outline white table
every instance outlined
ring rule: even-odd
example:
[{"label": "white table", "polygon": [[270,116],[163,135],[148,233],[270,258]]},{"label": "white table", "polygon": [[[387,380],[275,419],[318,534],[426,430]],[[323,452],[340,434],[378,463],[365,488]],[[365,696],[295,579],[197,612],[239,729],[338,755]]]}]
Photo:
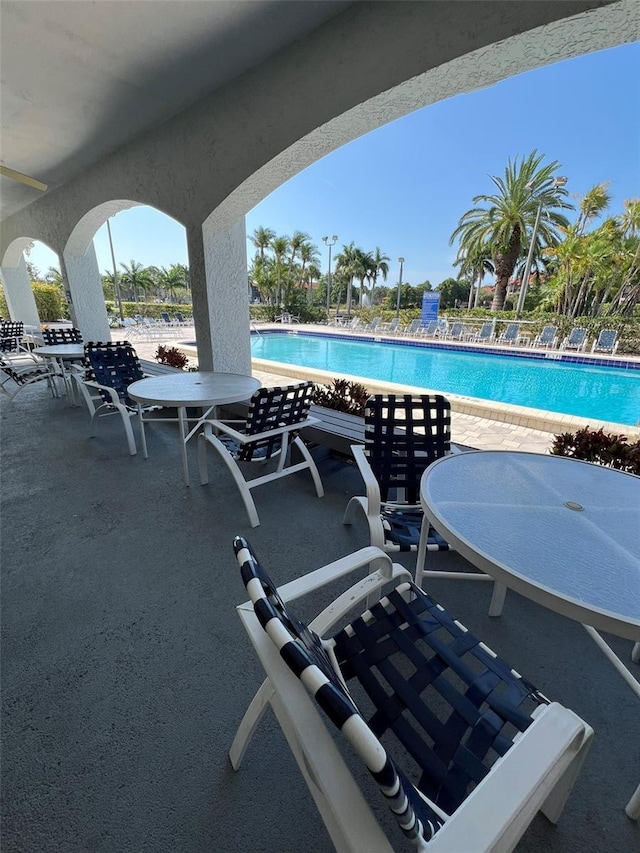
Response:
[{"label": "white table", "polygon": [[[478,451],[444,457],[426,469],[421,482],[421,502],[428,519],[462,556],[504,585],[558,613],[580,622],[640,698],[640,685],[599,634],[600,630],[635,641],[634,660],[638,658],[640,635],[640,477],[569,458],[509,451]],[[629,817],[640,818],[640,785],[626,809]]]},{"label": "white table", "polygon": [[[166,407],[177,408],[182,450],[183,469],[185,485],[190,485],[186,447],[187,443],[198,431],[202,423],[218,405],[247,400],[260,386],[260,382],[252,377],[238,374],[203,371],[186,372],[150,377],[132,383],[127,390],[129,397],[138,403],[144,455],[147,456],[142,409],[142,405],[158,405]],[[193,428],[188,429],[187,407],[200,407],[203,411]]]},{"label": "white table", "polygon": [[37,347],[32,350],[33,354],[39,356],[55,361],[61,373],[67,392],[70,404],[75,406],[75,396],[71,377],[65,365],[64,361],[77,361],[84,358],[84,343],[70,343],[68,344],[54,344],[41,346]]}]

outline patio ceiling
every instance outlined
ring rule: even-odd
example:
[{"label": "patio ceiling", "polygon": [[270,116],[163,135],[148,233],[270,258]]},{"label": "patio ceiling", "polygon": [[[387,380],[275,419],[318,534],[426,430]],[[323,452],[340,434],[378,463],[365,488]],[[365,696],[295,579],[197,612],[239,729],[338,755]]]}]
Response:
[{"label": "patio ceiling", "polygon": [[[151,127],[171,117],[219,87],[256,66],[352,5],[344,0],[289,2],[281,0],[243,0],[135,2],[128,0],[100,0],[88,4],[74,0],[3,0],[0,11],[1,125],[1,164],[26,174],[54,188]],[[0,220],[40,198],[39,191],[2,175],[0,179]]]}]

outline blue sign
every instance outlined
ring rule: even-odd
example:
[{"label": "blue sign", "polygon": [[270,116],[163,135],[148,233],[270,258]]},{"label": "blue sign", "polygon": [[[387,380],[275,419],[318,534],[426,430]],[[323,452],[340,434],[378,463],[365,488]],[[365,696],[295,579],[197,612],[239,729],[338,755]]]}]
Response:
[{"label": "blue sign", "polygon": [[427,291],[423,291],[422,306],[421,321],[422,325],[426,325],[429,321],[438,319],[440,297],[440,293],[436,291]]}]

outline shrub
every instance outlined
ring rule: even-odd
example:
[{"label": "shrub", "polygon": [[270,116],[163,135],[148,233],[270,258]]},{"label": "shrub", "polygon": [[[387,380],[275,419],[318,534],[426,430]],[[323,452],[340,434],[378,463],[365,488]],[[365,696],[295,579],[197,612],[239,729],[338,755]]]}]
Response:
[{"label": "shrub", "polygon": [[185,369],[188,363],[188,358],[180,350],[175,347],[166,347],[159,345],[155,357],[155,358],[159,363],[183,370]]},{"label": "shrub", "polygon": [[366,402],[371,395],[364,385],[343,379],[335,379],[329,386],[317,385],[314,397],[314,403],[321,406],[346,413],[363,416]]},{"label": "shrub", "polygon": [[69,317],[68,307],[61,294],[60,288],[55,285],[34,283],[32,287],[38,313],[41,322],[53,322],[60,319],[65,319]]},{"label": "shrub", "polygon": [[551,450],[552,454],[591,462],[634,474],[640,475],[640,439],[629,443],[625,435],[616,435],[604,433],[603,429],[593,430],[586,427],[574,433],[564,433],[555,436]]}]

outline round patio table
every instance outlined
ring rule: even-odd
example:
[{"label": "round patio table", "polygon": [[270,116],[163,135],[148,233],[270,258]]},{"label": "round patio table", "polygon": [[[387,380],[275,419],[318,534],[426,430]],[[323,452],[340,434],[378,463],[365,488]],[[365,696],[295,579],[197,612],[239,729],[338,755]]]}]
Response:
[{"label": "round patio table", "polygon": [[65,361],[78,361],[84,358],[84,343],[69,343],[67,344],[54,344],[39,346],[32,350],[33,354],[49,359],[56,362],[66,387],[70,405],[75,406],[75,397],[71,375],[65,365]]},{"label": "round patio table", "polygon": [[[144,456],[147,457],[142,405],[159,405],[165,407],[177,408],[181,441],[184,478],[185,485],[190,485],[186,447],[187,443],[198,431],[203,422],[217,406],[247,400],[260,386],[260,382],[252,377],[239,374],[210,371],[199,371],[169,374],[141,379],[128,386],[127,395],[138,403]],[[188,429],[187,407],[201,407],[202,414],[193,427]]]},{"label": "round patio table", "polygon": [[[599,465],[558,456],[506,451],[477,451],[444,457],[428,467],[421,480],[421,504],[431,523],[455,549],[479,569],[520,594],[560,614],[580,622],[640,698],[640,685],[597,631],[604,631],[636,642],[633,658],[637,660],[640,637],[640,477]],[[626,809],[630,817],[640,817],[640,786]]]}]

